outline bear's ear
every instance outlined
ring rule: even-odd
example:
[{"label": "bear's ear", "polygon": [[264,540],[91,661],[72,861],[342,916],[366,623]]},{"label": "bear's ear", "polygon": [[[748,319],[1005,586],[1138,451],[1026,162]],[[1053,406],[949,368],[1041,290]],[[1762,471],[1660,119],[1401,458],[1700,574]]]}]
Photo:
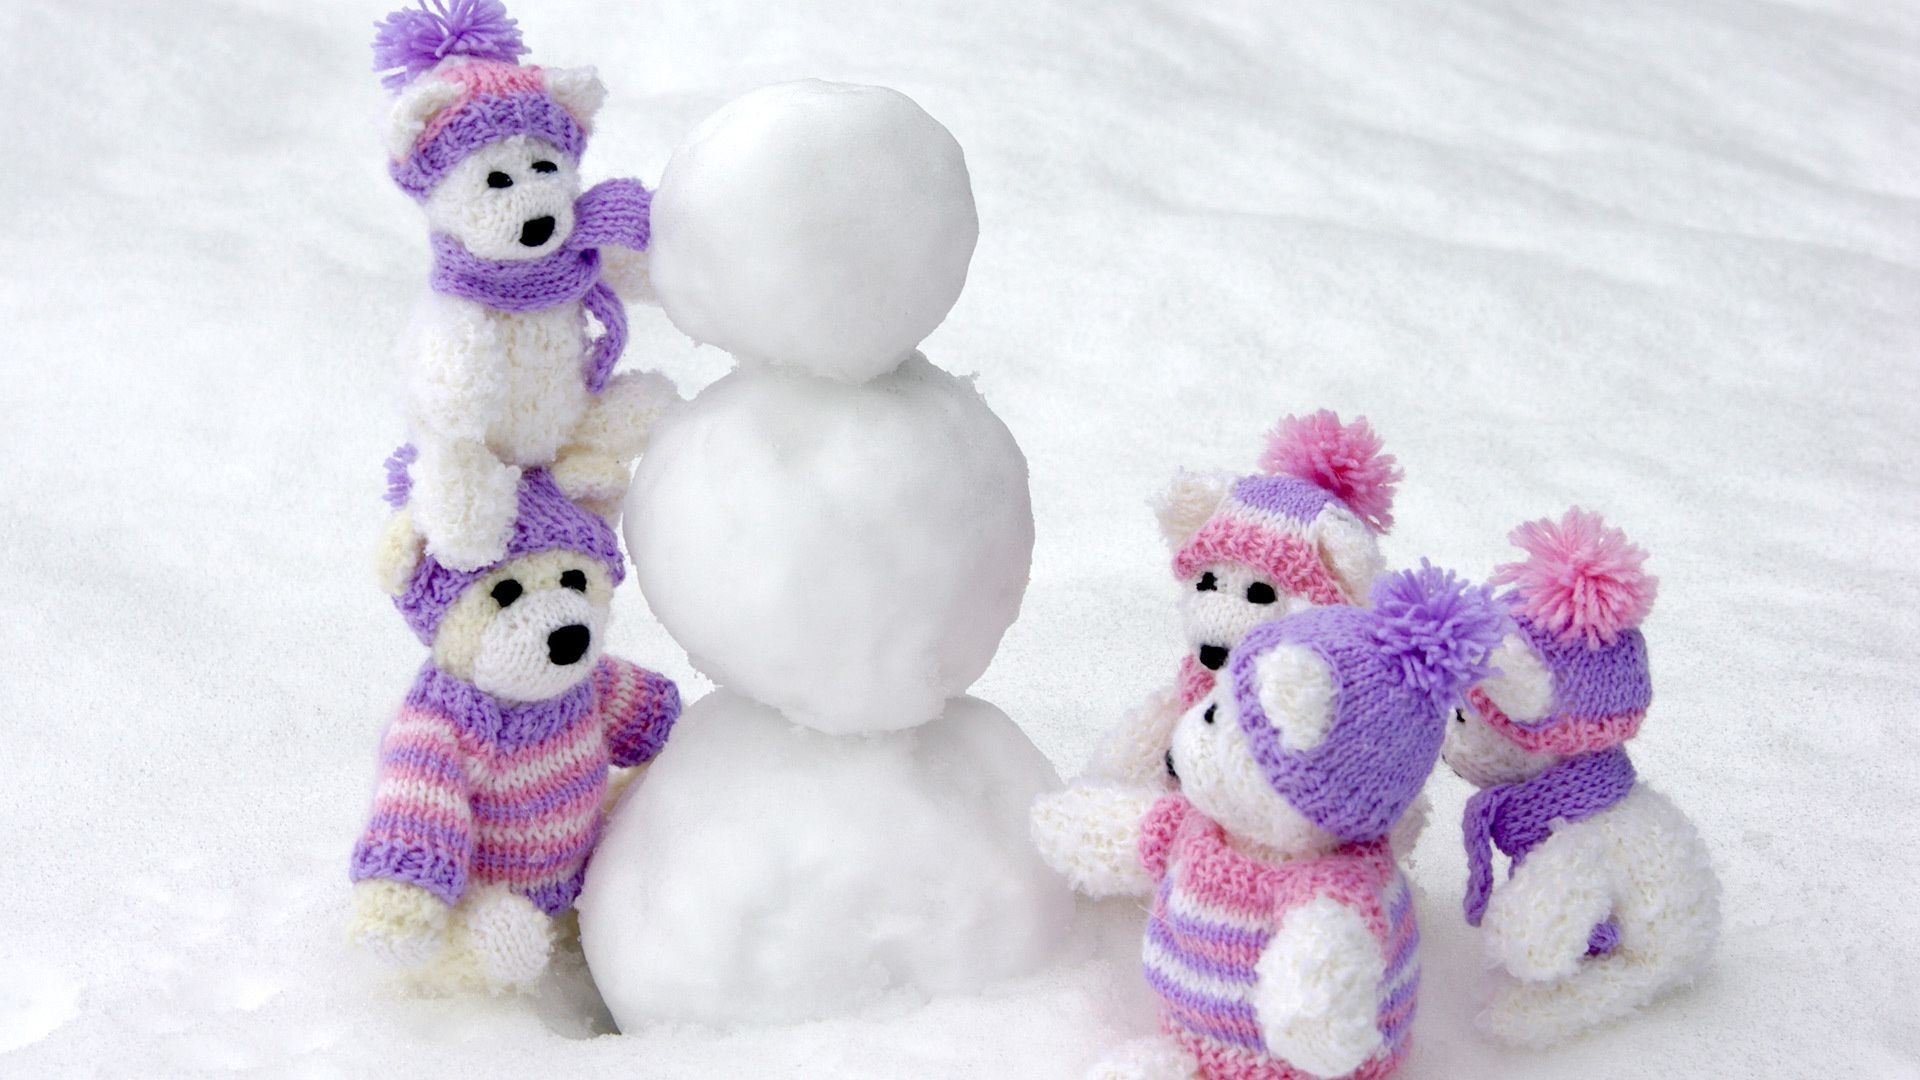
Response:
[{"label": "bear's ear", "polygon": [[1322,560],[1337,580],[1350,603],[1363,606],[1367,603],[1374,581],[1385,569],[1377,534],[1348,509],[1329,503],[1315,520],[1315,538]]},{"label": "bear's ear", "polygon": [[1177,471],[1165,493],[1152,500],[1151,505],[1170,551],[1177,552],[1191,539],[1214,513],[1226,496],[1231,484],[1231,477],[1225,473],[1192,471],[1182,468]]},{"label": "bear's ear", "polygon": [[418,79],[401,91],[393,104],[387,132],[387,147],[390,157],[397,161],[406,158],[428,122],[435,114],[457,102],[465,91],[460,84],[429,75]]},{"label": "bear's ear", "polygon": [[1517,632],[1509,632],[1489,657],[1489,665],[1495,672],[1479,684],[1496,706],[1511,719],[1522,722],[1532,722],[1544,718],[1552,708],[1555,694],[1552,675],[1544,660],[1526,638]]},{"label": "bear's ear", "polygon": [[595,116],[604,102],[607,92],[592,66],[567,69],[543,69],[547,92],[562,104],[583,129],[589,129]]},{"label": "bear's ear", "polygon": [[1336,691],[1331,670],[1323,659],[1309,647],[1283,643],[1258,657],[1254,664],[1255,685],[1262,711],[1278,735],[1282,747],[1293,752],[1310,751],[1324,742],[1332,726]]},{"label": "bear's ear", "polygon": [[380,537],[375,554],[376,573],[381,588],[390,595],[397,596],[404,592],[408,583],[424,554],[424,539],[414,529],[409,509],[402,508],[391,515]]}]

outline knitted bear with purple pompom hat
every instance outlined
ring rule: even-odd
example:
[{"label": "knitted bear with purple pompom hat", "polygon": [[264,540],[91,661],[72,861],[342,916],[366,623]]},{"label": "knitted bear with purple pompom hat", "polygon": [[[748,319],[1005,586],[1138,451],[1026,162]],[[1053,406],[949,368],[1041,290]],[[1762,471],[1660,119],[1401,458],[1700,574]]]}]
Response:
[{"label": "knitted bear with purple pompom hat", "polygon": [[[391,13],[377,28],[373,64],[395,95],[388,127],[389,173],[427,214],[434,262],[428,290],[403,348],[410,369],[409,428],[417,454],[413,515],[437,560],[470,571],[502,557],[512,524],[520,469],[547,466],[568,496],[609,514],[619,503],[653,420],[678,397],[662,376],[613,372],[627,339],[626,311],[617,291],[634,273],[608,274],[616,253],[644,251],[648,242],[650,193],[637,179],[608,180],[582,193],[578,166],[605,90],[591,68],[549,69],[518,63],[527,51],[516,24],[497,0],[421,0],[420,6]],[[632,272],[638,257],[622,257],[623,270]]]},{"label": "knitted bear with purple pompom hat", "polygon": [[[1464,905],[1468,922],[1479,928],[1502,977],[1479,1023],[1496,1038],[1523,1045],[1545,1045],[1625,1015],[1693,977],[1709,957],[1718,926],[1718,888],[1704,847],[1691,824],[1667,799],[1640,781],[1623,745],[1637,734],[1653,699],[1642,622],[1652,608],[1657,582],[1642,569],[1647,554],[1597,515],[1573,507],[1561,519],[1523,523],[1510,537],[1529,557],[1499,568],[1492,581],[1511,587],[1500,597],[1511,623],[1493,662],[1497,672],[1471,690],[1449,731],[1443,757],[1455,772],[1482,789],[1469,800],[1462,823],[1470,870]],[[1494,848],[1510,858],[1508,880],[1495,884]]]},{"label": "knitted bear with purple pompom hat", "polygon": [[[1362,604],[1383,565],[1378,542],[1392,523],[1391,505],[1402,472],[1364,416],[1345,424],[1329,410],[1284,417],[1267,433],[1257,472],[1241,476],[1180,470],[1154,507],[1180,588],[1179,614],[1186,646],[1173,680],[1122,717],[1100,744],[1084,773],[1064,791],[1042,797],[1031,811],[1034,840],[1048,859],[1093,896],[1109,892],[1094,870],[1112,859],[1091,849],[1112,848],[1123,826],[1175,784],[1163,765],[1173,727],[1183,713],[1212,689],[1218,672],[1243,634],[1257,623],[1306,606]],[[1424,810],[1406,818],[1395,848],[1409,851],[1425,818]]]},{"label": "knitted bear with purple pompom hat", "polygon": [[382,739],[373,806],[349,867],[355,886],[351,938],[399,967],[413,988],[429,992],[525,988],[544,971],[554,941],[554,919],[570,910],[598,835],[610,768],[641,766],[660,751],[679,712],[678,689],[664,676],[602,653],[612,588],[624,577],[623,559],[608,521],[570,501],[545,469],[525,469],[519,479],[512,532],[501,560],[469,571],[446,566],[427,552],[410,522],[408,454],[389,461],[389,500],[397,506],[381,556],[382,576],[402,617],[432,652]]},{"label": "knitted bear with purple pompom hat", "polygon": [[1393,1073],[1407,1054],[1420,979],[1413,897],[1386,839],[1433,769],[1451,708],[1468,685],[1485,674],[1504,622],[1486,590],[1424,564],[1376,583],[1370,609],[1347,606],[1309,608],[1253,628],[1240,640],[1218,686],[1179,720],[1168,759],[1182,790],[1157,802],[1137,828],[1138,873],[1156,885],[1142,952],[1147,981],[1160,1000],[1161,1035],[1133,1043],[1090,1075],[1106,1080],[1153,1075],[1210,1078],[1379,1078]]}]

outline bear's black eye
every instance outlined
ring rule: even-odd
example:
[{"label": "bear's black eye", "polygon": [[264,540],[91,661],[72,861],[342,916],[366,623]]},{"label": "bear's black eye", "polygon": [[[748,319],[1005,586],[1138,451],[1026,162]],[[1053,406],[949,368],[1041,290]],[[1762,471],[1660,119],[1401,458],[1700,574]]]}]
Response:
[{"label": "bear's black eye", "polygon": [[1203,715],[1203,722],[1210,725],[1215,722],[1215,706],[1210,704]]},{"label": "bear's black eye", "polygon": [[511,187],[513,183],[511,176],[504,172],[495,170],[489,173],[487,177],[487,183],[490,188],[502,189]]},{"label": "bear's black eye", "polygon": [[1462,724],[1466,723],[1466,717],[1463,710],[1455,710],[1455,721]]},{"label": "bear's black eye", "polygon": [[520,597],[523,591],[522,585],[516,580],[509,578],[497,583],[492,589],[490,595],[502,609],[509,607]]},{"label": "bear's black eye", "polygon": [[1258,605],[1268,605],[1274,603],[1277,599],[1276,590],[1270,585],[1263,582],[1256,582],[1248,586],[1245,596],[1248,602]]},{"label": "bear's black eye", "polygon": [[1217,580],[1215,574],[1209,571],[1204,573],[1197,583],[1196,588],[1197,591],[1213,591],[1217,589]]},{"label": "bear's black eye", "polygon": [[562,587],[581,592],[587,591],[587,580],[584,571],[577,569],[571,569],[562,573],[559,580]]},{"label": "bear's black eye", "polygon": [[536,173],[548,174],[557,171],[557,165],[553,162],[546,160],[540,160],[532,163],[530,167]]}]

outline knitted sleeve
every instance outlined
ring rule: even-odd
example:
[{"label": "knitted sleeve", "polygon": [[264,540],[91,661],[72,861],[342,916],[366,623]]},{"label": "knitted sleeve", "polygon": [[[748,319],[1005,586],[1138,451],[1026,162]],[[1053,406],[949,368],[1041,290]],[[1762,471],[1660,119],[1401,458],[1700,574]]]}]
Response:
[{"label": "knitted sleeve", "polygon": [[615,657],[602,657],[593,675],[597,711],[605,725],[607,743],[613,765],[627,767],[646,763],[659,753],[680,713],[680,701],[676,685],[664,676]]},{"label": "knitted sleeve", "polygon": [[349,876],[355,881],[373,878],[389,879],[421,886],[449,905],[457,901],[465,889],[473,846],[470,783],[452,724],[443,713],[416,705],[407,705],[394,720],[383,737],[378,775],[369,822],[354,850]]},{"label": "knitted sleeve", "polygon": [[1187,817],[1192,811],[1191,804],[1182,796],[1176,794],[1163,797],[1154,804],[1142,821],[1138,846],[1142,864],[1152,879],[1158,881],[1165,876],[1171,847],[1176,836]]}]

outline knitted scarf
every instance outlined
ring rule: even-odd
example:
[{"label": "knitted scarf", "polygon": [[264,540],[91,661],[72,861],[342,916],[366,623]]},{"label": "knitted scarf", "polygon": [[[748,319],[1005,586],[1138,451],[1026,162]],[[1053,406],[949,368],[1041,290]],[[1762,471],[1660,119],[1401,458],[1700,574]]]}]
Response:
[{"label": "knitted scarf", "polygon": [[[1553,821],[1578,821],[1617,804],[1632,790],[1636,773],[1623,747],[1618,746],[1569,758],[1528,780],[1484,789],[1469,799],[1462,822],[1470,874],[1464,904],[1467,921],[1475,927],[1481,923],[1493,887],[1491,845],[1496,845],[1519,866],[1529,851],[1550,836]],[[1590,955],[1609,951],[1617,941],[1617,930],[1610,921],[1599,924],[1590,938]]]},{"label": "knitted scarf", "polygon": [[531,260],[485,260],[473,255],[452,237],[437,233],[432,238],[434,264],[429,284],[437,292],[466,299],[500,311],[520,313],[542,310],[565,303],[580,302],[604,329],[584,360],[582,376],[590,393],[601,393],[625,345],[627,330],[625,307],[611,288],[601,280],[599,246],[611,244],[643,251],[648,243],[650,194],[637,179],[616,179],[603,182],[583,193],[574,205],[574,230],[556,251]]}]

